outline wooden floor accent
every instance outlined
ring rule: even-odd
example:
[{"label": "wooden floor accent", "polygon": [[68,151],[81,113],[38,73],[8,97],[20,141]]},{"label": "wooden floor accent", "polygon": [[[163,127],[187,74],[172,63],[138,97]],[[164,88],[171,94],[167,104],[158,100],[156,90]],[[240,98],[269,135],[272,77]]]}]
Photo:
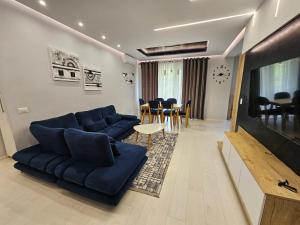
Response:
[{"label": "wooden floor accent", "polygon": [[232,114],[231,119],[231,126],[230,130],[232,131],[236,131],[237,127],[237,120],[238,110],[240,98],[240,94],[242,82],[244,70],[245,58],[245,54],[241,54],[239,58],[239,62],[238,67],[236,79],[235,90],[233,102]]},{"label": "wooden floor accent", "polygon": [[181,129],[174,152],[159,199],[154,197],[132,191],[128,191],[117,207],[111,207],[91,201],[53,185],[23,174],[13,169],[13,161],[9,159],[0,160],[0,224],[7,225],[248,225],[237,196],[215,142],[224,136],[224,122],[207,122],[191,120],[189,128]]}]

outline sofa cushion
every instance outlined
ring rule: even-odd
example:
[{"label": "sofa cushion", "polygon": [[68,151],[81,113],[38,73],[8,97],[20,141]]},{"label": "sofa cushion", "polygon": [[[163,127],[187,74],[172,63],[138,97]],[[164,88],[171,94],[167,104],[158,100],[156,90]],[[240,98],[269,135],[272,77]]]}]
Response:
[{"label": "sofa cushion", "polygon": [[58,154],[66,155],[69,154],[69,150],[64,138],[64,128],[51,128],[47,127],[37,124],[31,124],[30,126],[30,130],[33,135],[46,151],[54,152]]},{"label": "sofa cushion", "polygon": [[63,175],[65,171],[67,168],[75,163],[75,161],[70,158],[57,165],[54,171],[54,175],[59,178],[63,178]]},{"label": "sofa cushion", "polygon": [[107,126],[107,124],[105,120],[103,119],[102,119],[98,121],[93,123],[93,124],[88,125],[84,126],[84,130],[88,131],[89,132],[97,132],[106,128]]},{"label": "sofa cushion", "polygon": [[34,124],[38,124],[46,127],[53,128],[75,128],[80,129],[80,127],[74,114],[72,113],[70,113],[63,116],[53,118],[45,120],[39,121],[35,121],[31,123]]},{"label": "sofa cushion", "polygon": [[15,161],[19,162],[25,165],[29,165],[30,162],[33,158],[41,153],[45,152],[45,151],[40,144],[38,144],[16,152],[12,157]]},{"label": "sofa cushion", "polygon": [[83,186],[86,178],[89,174],[97,168],[97,166],[89,164],[90,163],[80,162],[75,162],[75,163],[71,165],[64,171],[63,175],[63,179],[70,182]]},{"label": "sofa cushion", "polygon": [[30,161],[29,166],[43,172],[46,172],[47,167],[49,163],[57,158],[61,157],[62,156],[52,152],[43,152],[45,153],[41,153],[36,156]]},{"label": "sofa cushion", "polygon": [[114,127],[110,126],[111,127],[108,127],[100,131],[102,133],[104,133],[113,138],[117,138],[125,132],[126,132],[126,129],[118,127]]},{"label": "sofa cushion", "polygon": [[117,157],[113,166],[111,167],[101,167],[97,168],[88,175],[85,181],[85,185],[86,187],[99,192],[110,195],[114,195],[119,192],[123,186],[134,172],[138,166],[145,158],[146,150],[144,147],[135,145],[127,144],[119,142],[115,142],[121,155]]},{"label": "sofa cushion", "polygon": [[55,175],[55,170],[57,167],[58,166],[66,161],[67,161],[71,158],[68,156],[64,156],[60,155],[60,156],[56,158],[49,162],[46,168],[45,172],[52,175]]},{"label": "sofa cushion", "polygon": [[116,114],[116,115],[111,116],[107,116],[106,119],[107,123],[110,124],[114,124],[121,120],[121,117],[120,116]]},{"label": "sofa cushion", "polygon": [[72,158],[76,161],[84,162],[88,162],[95,165],[104,166],[110,166],[114,164],[114,159],[109,139],[107,135],[101,133],[87,132],[76,129],[66,129],[64,134],[65,138],[70,150]]},{"label": "sofa cushion", "polygon": [[113,105],[109,105],[111,106],[107,106],[102,108],[101,107],[102,117],[105,118],[109,116],[113,116],[116,115],[116,111],[114,106]]},{"label": "sofa cushion", "polygon": [[95,109],[86,111],[78,112],[75,115],[80,125],[84,127],[88,125],[94,124],[96,122],[100,121],[102,119],[102,115],[101,108],[97,108]]},{"label": "sofa cushion", "polygon": [[132,129],[133,127],[134,126],[139,124],[139,120],[121,120],[111,126],[116,127],[124,128],[126,131]]}]

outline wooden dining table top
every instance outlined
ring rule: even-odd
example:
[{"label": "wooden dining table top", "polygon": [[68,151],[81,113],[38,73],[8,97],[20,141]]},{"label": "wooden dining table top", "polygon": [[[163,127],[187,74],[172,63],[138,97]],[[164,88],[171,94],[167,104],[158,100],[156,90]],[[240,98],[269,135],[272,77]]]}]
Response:
[{"label": "wooden dining table top", "polygon": [[283,99],[276,99],[270,102],[276,105],[288,105],[292,104],[292,99],[290,98],[287,98]]}]

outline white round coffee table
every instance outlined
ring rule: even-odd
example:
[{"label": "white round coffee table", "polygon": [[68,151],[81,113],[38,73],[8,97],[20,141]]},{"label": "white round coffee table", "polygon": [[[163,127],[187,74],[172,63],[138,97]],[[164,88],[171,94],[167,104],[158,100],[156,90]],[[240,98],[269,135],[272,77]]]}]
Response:
[{"label": "white round coffee table", "polygon": [[162,131],[164,139],[165,137],[165,131],[164,133],[165,125],[163,124],[143,124],[141,125],[137,125],[133,127],[136,132],[136,141],[138,141],[138,137],[140,133],[143,134],[148,135],[148,151],[150,148],[152,143],[152,139],[151,135],[158,132]]}]

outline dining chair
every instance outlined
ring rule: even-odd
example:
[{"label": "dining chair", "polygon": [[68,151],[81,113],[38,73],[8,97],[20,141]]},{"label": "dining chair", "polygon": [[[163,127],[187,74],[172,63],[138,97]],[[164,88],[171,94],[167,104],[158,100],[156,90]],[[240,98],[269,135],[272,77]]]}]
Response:
[{"label": "dining chair", "polygon": [[300,97],[300,90],[296,90],[293,95],[293,97]]},{"label": "dining chair", "polygon": [[160,102],[163,102],[165,100],[162,98],[157,98],[153,100]]},{"label": "dining chair", "polygon": [[262,120],[262,115],[266,116],[265,117],[265,123],[268,124],[269,118],[272,115],[274,118],[274,124],[276,124],[278,114],[279,115],[281,115],[283,119],[283,117],[282,112],[280,108],[280,107],[273,108],[273,104],[269,101],[269,99],[265,97],[259,96],[256,100],[257,109],[260,120]]},{"label": "dining chair", "polygon": [[157,119],[157,122],[159,122],[160,112],[159,101],[153,100],[154,101],[149,101],[149,105],[150,119],[150,123],[153,123],[153,120]]},{"label": "dining chair", "polygon": [[167,101],[172,103],[173,104],[177,104],[177,99],[173,98],[168,98]]},{"label": "dining chair", "polygon": [[144,123],[144,119],[147,114],[149,117],[149,113],[147,109],[142,107],[142,105],[144,105],[146,103],[144,99],[140,98],[139,99],[139,104],[141,116],[141,121],[142,125]]},{"label": "dining chair", "polygon": [[188,100],[186,104],[185,103],[185,107],[184,111],[181,110],[180,112],[179,110],[179,114],[181,123],[182,125],[182,117],[185,117],[185,121],[186,127],[187,128],[189,124],[189,120],[191,111],[191,100]]},{"label": "dining chair", "polygon": [[290,99],[291,97],[290,93],[286,92],[278,92],[274,94],[274,98],[275,100],[280,99]]},{"label": "dining chair", "polygon": [[297,130],[300,123],[300,96],[295,96],[294,98],[293,96],[292,102],[292,106],[287,109],[287,113],[292,115],[294,116],[293,123],[294,125],[293,126],[295,131]]},{"label": "dining chair", "polygon": [[168,120],[169,116],[170,118],[170,125],[172,129],[173,125],[173,121],[175,115],[176,117],[175,110],[173,108],[173,103],[169,101],[163,101],[161,104],[162,110],[161,115],[162,115],[161,117],[163,122],[165,122],[165,117],[167,117],[167,122]]}]

